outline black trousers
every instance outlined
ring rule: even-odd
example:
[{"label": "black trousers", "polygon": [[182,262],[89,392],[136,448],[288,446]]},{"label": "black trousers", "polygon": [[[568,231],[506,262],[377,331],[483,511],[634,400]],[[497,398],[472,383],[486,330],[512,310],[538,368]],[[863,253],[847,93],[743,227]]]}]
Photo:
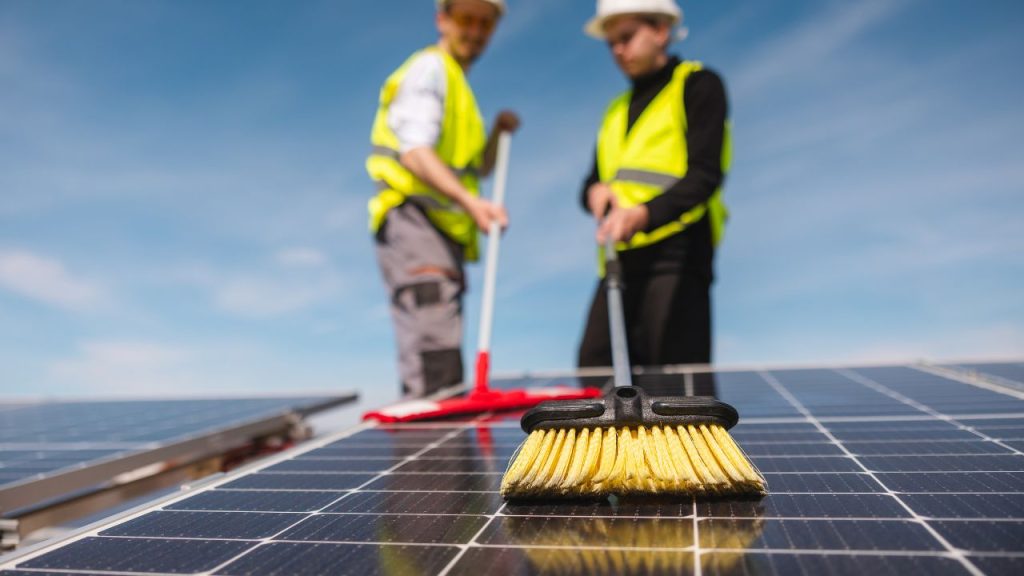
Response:
[{"label": "black trousers", "polygon": [[[624,278],[623,302],[630,362],[634,366],[646,366],[672,364],[711,363],[711,304],[710,297],[711,275],[693,272],[683,267],[674,271],[661,271],[648,275],[635,275]],[[612,366],[610,333],[605,282],[601,279],[596,289],[579,349],[578,367]]]}]

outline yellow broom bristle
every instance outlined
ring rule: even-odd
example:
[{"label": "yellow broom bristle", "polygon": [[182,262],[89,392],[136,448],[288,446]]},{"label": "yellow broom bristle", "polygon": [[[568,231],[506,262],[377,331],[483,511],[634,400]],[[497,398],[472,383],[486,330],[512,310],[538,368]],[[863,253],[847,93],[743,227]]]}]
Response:
[{"label": "yellow broom bristle", "polygon": [[582,497],[620,494],[758,495],[767,493],[763,477],[723,427],[712,424],[670,426],[542,430],[533,431],[515,454],[502,480],[501,495],[508,498],[570,496]]}]

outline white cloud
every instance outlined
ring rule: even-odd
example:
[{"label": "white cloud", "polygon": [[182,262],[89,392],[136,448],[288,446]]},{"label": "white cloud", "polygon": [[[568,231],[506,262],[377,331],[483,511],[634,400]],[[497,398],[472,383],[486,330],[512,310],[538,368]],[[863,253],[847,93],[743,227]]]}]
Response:
[{"label": "white cloud", "polygon": [[294,267],[318,267],[327,263],[327,256],[322,252],[316,249],[308,247],[296,247],[279,250],[274,256],[277,262],[283,266]]},{"label": "white cloud", "polygon": [[203,263],[168,267],[153,275],[155,282],[193,287],[205,293],[217,308],[232,315],[251,318],[268,318],[305,311],[320,305],[340,304],[347,285],[340,274],[329,265],[330,261],[323,252],[312,248],[281,249],[271,255],[273,266],[255,265],[243,268],[237,266],[230,268]]},{"label": "white cloud", "polygon": [[793,74],[802,74],[806,68],[827,61],[837,52],[857,38],[872,26],[890,17],[904,7],[908,2],[900,0],[872,0],[872,1],[834,3],[834,7],[783,31],[760,47],[751,51],[756,57],[750,59],[733,78],[734,92],[741,98],[748,97],[775,81]]},{"label": "white cloud", "polygon": [[105,299],[104,291],[97,283],[74,275],[67,270],[61,261],[18,249],[0,249],[0,287],[33,300],[68,310],[81,312],[93,310],[102,305]]},{"label": "white cloud", "polygon": [[183,348],[148,342],[128,341],[94,341],[82,344],[76,357],[55,361],[50,368],[50,376],[70,389],[92,392],[146,394],[164,391],[180,390],[185,382],[182,376],[182,369],[194,354]]},{"label": "white cloud", "polygon": [[271,276],[243,276],[226,279],[213,286],[215,303],[222,309],[233,314],[252,317],[264,317],[275,316],[298,311],[335,299],[339,299],[339,282],[330,278],[323,278],[306,282],[296,279]]}]

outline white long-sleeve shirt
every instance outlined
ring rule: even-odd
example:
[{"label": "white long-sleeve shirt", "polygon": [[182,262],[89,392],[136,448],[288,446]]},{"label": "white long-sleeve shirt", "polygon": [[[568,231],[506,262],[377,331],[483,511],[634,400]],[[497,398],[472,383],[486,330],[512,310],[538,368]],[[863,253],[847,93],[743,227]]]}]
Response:
[{"label": "white long-sleeve shirt", "polygon": [[399,141],[401,153],[423,146],[434,147],[439,140],[444,111],[444,103],[447,89],[445,68],[440,55],[425,51],[412,61],[390,105],[388,116],[388,125]]}]

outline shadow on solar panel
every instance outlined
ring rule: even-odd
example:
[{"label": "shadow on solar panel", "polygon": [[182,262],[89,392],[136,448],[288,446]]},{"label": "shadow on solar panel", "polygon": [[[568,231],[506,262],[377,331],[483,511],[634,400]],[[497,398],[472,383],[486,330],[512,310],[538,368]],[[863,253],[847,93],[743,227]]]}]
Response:
[{"label": "shadow on solar panel", "polygon": [[[569,574],[608,574],[663,573],[667,574],[690,573],[693,568],[693,555],[690,551],[695,544],[694,524],[690,519],[670,518],[599,518],[582,521],[570,518],[549,518],[540,523],[532,517],[510,517],[503,524],[507,541],[523,548],[530,566],[540,573]],[[763,529],[763,518],[754,518],[735,522],[700,525],[701,539],[714,541],[717,548],[723,551],[712,556],[702,556],[701,562],[713,563],[716,573],[726,572],[740,562],[750,544],[760,537]]]}]

